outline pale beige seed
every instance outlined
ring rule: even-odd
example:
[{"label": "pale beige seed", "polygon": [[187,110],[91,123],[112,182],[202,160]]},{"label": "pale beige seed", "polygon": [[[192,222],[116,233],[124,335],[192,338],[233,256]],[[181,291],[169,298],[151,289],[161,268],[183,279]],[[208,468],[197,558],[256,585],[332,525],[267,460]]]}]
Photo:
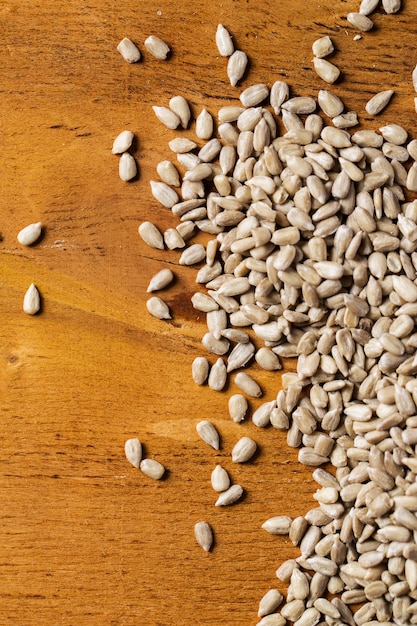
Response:
[{"label": "pale beige seed", "polygon": [[165,467],[159,462],[153,459],[143,459],[140,464],[140,470],[146,475],[154,480],[158,480],[162,478],[165,472]]},{"label": "pale beige seed", "polygon": [[245,436],[238,440],[238,441],[234,446],[231,453],[232,461],[236,463],[244,463],[249,461],[253,457],[257,450],[257,446],[256,442],[252,439]]},{"label": "pale beige seed", "polygon": [[154,296],[148,299],[146,304],[148,312],[153,316],[159,319],[163,320],[168,319],[172,319],[172,317],[168,306],[160,297]]},{"label": "pale beige seed", "polygon": [[270,614],[265,616],[255,625],[258,626],[285,626],[287,622],[286,621],[286,620],[283,616],[278,613],[272,613]]},{"label": "pale beige seed", "polygon": [[134,135],[132,131],[124,130],[116,137],[113,143],[112,150],[112,154],[121,154],[127,151],[131,146],[134,139]]},{"label": "pale beige seed", "polygon": [[243,51],[237,50],[229,57],[227,67],[227,74],[230,82],[232,86],[236,86],[243,76],[244,76],[248,62],[247,55]]},{"label": "pale beige seed", "polygon": [[195,537],[197,542],[204,551],[209,552],[213,544],[213,532],[211,526],[206,522],[201,521],[196,523],[194,527],[194,531]]},{"label": "pale beige seed", "polygon": [[315,607],[311,607],[306,609],[302,616],[294,622],[294,626],[315,626],[320,620],[321,615],[319,611]]},{"label": "pale beige seed", "polygon": [[175,187],[179,187],[180,183],[179,173],[178,171],[172,162],[168,160],[164,160],[158,164],[156,169],[159,176],[166,184],[171,185]]},{"label": "pale beige seed", "polygon": [[142,239],[151,247],[158,249],[164,249],[164,240],[162,235],[158,228],[151,222],[147,221],[142,222],[138,228],[138,232]]},{"label": "pale beige seed", "polygon": [[140,60],[141,56],[139,49],[137,47],[129,38],[125,37],[120,42],[117,46],[117,49],[123,58],[129,63],[135,63]]},{"label": "pale beige seed", "polygon": [[330,117],[333,118],[339,115],[343,112],[344,105],[340,98],[331,92],[327,90],[320,90],[318,94],[318,103],[323,112]]},{"label": "pale beige seed", "polygon": [[17,238],[18,242],[23,245],[29,246],[35,243],[40,237],[42,233],[42,222],[38,222],[36,223],[30,224],[18,232]]},{"label": "pale beige seed", "polygon": [[401,9],[401,0],[382,0],[382,4],[384,9],[387,14],[391,14],[396,13]]},{"label": "pale beige seed", "polygon": [[163,182],[151,181],[150,182],[151,190],[153,197],[164,206],[168,208],[172,208],[179,201],[179,197],[176,191],[169,185]]},{"label": "pale beige seed", "polygon": [[156,58],[160,60],[165,60],[169,54],[170,50],[169,46],[163,40],[157,36],[151,35],[145,40],[144,44],[148,52]]},{"label": "pale beige seed", "polygon": [[416,65],[413,70],[412,75],[412,80],[414,89],[417,93],[417,65]]},{"label": "pale beige seed", "polygon": [[172,271],[168,268],[164,268],[154,275],[149,283],[147,290],[148,293],[160,290],[165,288],[171,284],[174,279],[174,275]]},{"label": "pale beige seed", "polygon": [[201,163],[199,162],[190,169],[185,173],[184,178],[185,181],[197,182],[202,181],[211,177],[213,173],[213,167],[208,163]]},{"label": "pale beige seed", "polygon": [[380,0],[361,0],[359,11],[359,13],[360,13],[366,16],[371,14],[378,6],[380,2]]},{"label": "pale beige seed", "polygon": [[168,128],[173,130],[177,128],[181,123],[180,117],[173,111],[170,108],[161,106],[151,106],[157,118]]},{"label": "pale beige seed", "polygon": [[373,28],[373,23],[371,19],[365,15],[360,13],[354,12],[350,12],[347,16],[348,21],[353,27],[362,32],[367,32]]},{"label": "pale beige seed", "polygon": [[417,192],[417,164],[416,162],[411,165],[408,171],[406,184],[406,188],[410,191],[412,191]]},{"label": "pale beige seed", "polygon": [[174,228],[169,228],[164,232],[163,237],[163,241],[167,247],[167,248],[171,250],[184,248],[186,244],[183,238],[178,231]]},{"label": "pale beige seed", "polygon": [[282,594],[278,590],[274,589],[268,590],[260,600],[258,611],[258,616],[261,617],[274,613],[278,608],[282,602],[284,598]]},{"label": "pale beige seed", "polygon": [[245,397],[241,394],[233,394],[229,399],[228,404],[229,412],[230,416],[235,423],[238,423],[244,420],[245,417],[248,410],[248,403]]},{"label": "pale beige seed", "polygon": [[303,614],[305,610],[305,604],[302,600],[298,600],[294,599],[296,600],[288,601],[281,609],[281,615],[287,619],[292,622],[296,622]]},{"label": "pale beige seed", "polygon": [[134,467],[138,468],[140,467],[140,463],[142,459],[142,447],[141,443],[138,438],[132,438],[125,441],[125,454],[127,459]]},{"label": "pale beige seed", "polygon": [[379,92],[368,101],[365,107],[366,111],[369,115],[376,115],[380,113],[388,104],[394,94],[394,90],[384,90],[386,91]]},{"label": "pale beige seed", "polygon": [[245,107],[253,107],[259,104],[268,97],[269,93],[269,89],[263,82],[258,84],[252,85],[241,92],[240,97],[241,104]]},{"label": "pale beige seed", "polygon": [[318,76],[327,83],[332,84],[336,82],[340,75],[340,70],[333,64],[326,60],[315,57],[313,60],[314,68]]},{"label": "pale beige seed", "polygon": [[215,506],[227,506],[232,504],[238,501],[242,497],[243,493],[243,489],[239,484],[234,484],[226,490],[221,493],[216,501]]},{"label": "pale beige seed", "polygon": [[169,142],[169,146],[172,151],[178,154],[183,154],[187,153],[191,151],[197,147],[196,143],[190,139],[181,137],[177,137]]},{"label": "pale beige seed", "polygon": [[379,130],[386,141],[388,141],[397,145],[403,145],[407,140],[408,136],[408,132],[401,126],[397,124],[389,124],[379,128]]},{"label": "pale beige seed", "polygon": [[354,126],[358,125],[359,121],[358,118],[357,113],[353,111],[348,112],[344,113],[337,116],[332,119],[333,124],[338,128],[350,128]]},{"label": "pale beige seed", "polygon": [[211,369],[208,380],[208,384],[211,389],[217,391],[223,390],[226,384],[227,380],[227,371],[225,363],[220,357],[214,364]]},{"label": "pale beige seed", "polygon": [[36,315],[40,311],[41,305],[40,294],[36,286],[32,283],[27,290],[24,296],[23,301],[23,310],[26,314],[31,315]]},{"label": "pale beige seed", "polygon": [[289,88],[288,84],[282,81],[275,81],[271,87],[270,96],[270,103],[276,115],[280,114],[282,104],[288,99],[289,95]]},{"label": "pale beige seed", "polygon": [[334,51],[334,47],[331,38],[328,36],[323,36],[313,42],[312,49],[314,56],[318,58],[323,58],[329,55]]},{"label": "pale beige seed", "polygon": [[261,347],[255,354],[255,359],[259,366],[263,369],[270,371],[274,371],[282,369],[282,365],[280,361],[278,356],[270,349],[265,347]]},{"label": "pale beige seed", "polygon": [[182,128],[187,129],[188,125],[191,118],[191,113],[189,105],[185,98],[179,95],[171,98],[169,102],[169,106],[172,111],[177,114],[180,119]]},{"label": "pale beige seed", "polygon": [[247,374],[243,372],[239,372],[234,379],[236,384],[243,392],[252,397],[262,397],[262,390],[259,385],[252,377]]},{"label": "pale beige seed", "polygon": [[196,428],[197,432],[205,443],[210,446],[215,450],[219,450],[220,446],[220,437],[218,432],[214,425],[210,422],[206,420],[202,420],[196,424]]},{"label": "pale beige seed", "polygon": [[198,138],[206,140],[212,138],[214,123],[213,118],[209,112],[204,108],[196,118],[196,134]]},{"label": "pale beige seed", "polygon": [[196,357],[192,364],[192,377],[195,383],[199,385],[205,384],[208,378],[210,367],[208,360],[204,357]]},{"label": "pale beige seed", "polygon": [[228,473],[221,465],[217,465],[214,469],[211,474],[211,483],[212,487],[215,491],[220,493],[229,489],[230,485],[230,478]]},{"label": "pale beige seed", "polygon": [[202,244],[193,244],[185,249],[182,253],[179,260],[179,264],[188,266],[193,265],[199,263],[205,259],[206,254],[206,250]]},{"label": "pale beige seed", "polygon": [[129,152],[125,152],[120,156],[119,165],[119,176],[122,181],[127,182],[131,180],[136,177],[138,171],[136,162],[133,156]]},{"label": "pale beige seed", "polygon": [[292,521],[292,519],[288,516],[282,515],[270,518],[263,523],[261,527],[269,533],[276,535],[288,535]]},{"label": "pale beige seed", "polygon": [[255,346],[250,342],[243,343],[237,343],[228,357],[227,364],[227,374],[235,370],[246,366],[252,358],[255,352]]},{"label": "pale beige seed", "polygon": [[218,24],[215,37],[216,45],[218,49],[220,55],[224,57],[229,57],[233,54],[234,50],[234,46],[232,38],[229,32],[222,24]]}]

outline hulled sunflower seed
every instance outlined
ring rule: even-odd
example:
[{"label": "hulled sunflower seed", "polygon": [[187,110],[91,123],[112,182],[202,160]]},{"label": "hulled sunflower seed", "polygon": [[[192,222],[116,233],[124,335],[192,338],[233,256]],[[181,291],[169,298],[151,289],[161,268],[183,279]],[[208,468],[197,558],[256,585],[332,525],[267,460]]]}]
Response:
[{"label": "hulled sunflower seed", "polygon": [[365,107],[366,110],[369,115],[376,115],[380,113],[388,104],[394,92],[393,90],[387,90],[380,92],[371,98],[367,103]]},{"label": "hulled sunflower seed", "polygon": [[215,38],[217,47],[219,52],[221,56],[225,57],[229,57],[233,54],[234,50],[234,46],[232,38],[229,32],[222,24],[218,24]]},{"label": "hulled sunflower seed", "polygon": [[254,455],[257,449],[257,445],[255,441],[248,437],[242,437],[235,445],[232,450],[231,454],[233,462],[238,463],[244,463],[250,460]]},{"label": "hulled sunflower seed", "polygon": [[266,99],[269,94],[269,89],[265,84],[261,83],[250,86],[240,93],[240,100],[243,106],[248,108],[253,107],[259,104]]},{"label": "hulled sunflower seed", "polygon": [[119,165],[119,176],[122,181],[127,182],[135,178],[138,172],[136,162],[133,156],[129,152],[125,152],[120,156]]},{"label": "hulled sunflower seed", "polygon": [[142,222],[138,228],[138,232],[141,237],[150,247],[158,249],[164,249],[164,240],[162,234],[156,226],[152,222],[146,221]]},{"label": "hulled sunflower seed", "polygon": [[268,533],[276,535],[287,535],[289,532],[292,520],[290,517],[283,515],[270,518],[262,524],[262,529],[266,530]]},{"label": "hulled sunflower seed", "polygon": [[168,306],[159,296],[154,296],[148,299],[146,304],[148,312],[153,316],[161,320],[172,319],[172,317]]},{"label": "hulled sunflower seed", "polygon": [[180,119],[181,124],[182,128],[187,129],[188,125],[191,118],[191,113],[190,108],[188,103],[184,97],[179,95],[171,98],[169,102],[169,108],[177,114]]},{"label": "hulled sunflower seed", "polygon": [[168,208],[171,208],[178,203],[179,197],[176,191],[166,183],[154,181],[150,181],[151,190],[153,197],[164,206]]},{"label": "hulled sunflower seed", "polygon": [[138,438],[132,438],[125,441],[125,454],[127,459],[134,467],[138,468],[140,467],[140,463],[142,459],[142,447],[141,443]]},{"label": "hulled sunflower seed", "polygon": [[274,589],[271,589],[267,592],[266,592],[260,601],[258,611],[258,616],[261,617],[269,615],[278,609],[284,598],[282,594],[278,590]]},{"label": "hulled sunflower seed", "polygon": [[243,372],[239,372],[234,379],[236,384],[243,392],[252,397],[262,397],[262,390],[258,383],[250,376]]},{"label": "hulled sunflower seed", "polygon": [[243,51],[237,50],[228,58],[227,73],[231,85],[235,87],[240,80],[241,80],[245,73],[247,67],[248,61],[247,55]]},{"label": "hulled sunflower seed", "polygon": [[129,38],[125,37],[120,42],[117,46],[117,49],[123,58],[129,63],[135,63],[140,60],[141,56],[140,52],[136,45]]},{"label": "hulled sunflower seed", "polygon": [[319,58],[323,58],[329,55],[334,51],[334,47],[332,41],[329,36],[324,36],[316,40],[315,40],[312,46],[312,50],[315,57]]},{"label": "hulled sunflower seed", "polygon": [[196,119],[196,134],[198,138],[206,140],[211,138],[213,133],[213,118],[209,112],[204,108],[203,109]]},{"label": "hulled sunflower seed", "polygon": [[391,14],[396,13],[401,9],[401,4],[402,6],[401,0],[382,0],[382,4],[384,9],[387,14]]},{"label": "hulled sunflower seed", "polygon": [[220,494],[214,506],[227,506],[232,504],[236,502],[241,498],[243,494],[243,487],[237,484],[234,484],[225,491]]},{"label": "hulled sunflower seed", "polygon": [[168,160],[164,160],[158,164],[156,170],[161,178],[166,184],[171,185],[175,187],[179,187],[180,183],[179,173],[178,171],[172,162]]},{"label": "hulled sunflower seed", "polygon": [[134,135],[132,131],[124,130],[116,137],[113,143],[112,150],[112,154],[121,154],[127,151],[131,146],[134,139]]},{"label": "hulled sunflower seed", "polygon": [[169,142],[169,146],[172,151],[178,154],[184,154],[190,152],[197,147],[197,144],[189,138],[177,137]]},{"label": "hulled sunflower seed", "polygon": [[289,88],[288,84],[282,81],[275,81],[271,88],[270,95],[270,103],[276,115],[280,114],[282,104],[289,98]]},{"label": "hulled sunflower seed", "polygon": [[152,278],[148,286],[147,293],[160,290],[165,288],[173,282],[174,278],[174,273],[168,268],[164,268],[166,269],[161,270],[156,274]]},{"label": "hulled sunflower seed", "polygon": [[30,224],[18,232],[17,238],[18,242],[23,245],[29,246],[35,243],[40,237],[42,233],[42,225],[41,221],[36,223]]},{"label": "hulled sunflower seed", "polygon": [[197,432],[205,443],[210,446],[215,450],[219,450],[220,446],[220,437],[218,432],[214,425],[210,422],[206,420],[202,420],[196,424],[196,428]]},{"label": "hulled sunflower seed", "polygon": [[158,480],[162,478],[165,473],[165,467],[159,462],[153,459],[143,459],[140,463],[140,470],[146,475],[154,480]]},{"label": "hulled sunflower seed", "polygon": [[204,260],[206,255],[206,250],[202,244],[193,244],[185,249],[182,253],[179,260],[179,265],[187,265],[187,266],[196,264]]},{"label": "hulled sunflower seed", "polygon": [[151,35],[145,40],[144,44],[147,50],[151,55],[160,60],[165,60],[170,52],[170,48],[159,36]]},{"label": "hulled sunflower seed", "polygon": [[367,32],[373,28],[373,23],[371,19],[365,15],[360,13],[354,12],[350,12],[347,16],[348,21],[353,27],[362,32]]},{"label": "hulled sunflower seed", "polygon": [[327,90],[320,90],[318,94],[318,104],[325,114],[332,118],[333,118],[339,115],[343,112],[344,107],[343,103],[338,96]]},{"label": "hulled sunflower seed", "polygon": [[216,465],[211,475],[211,484],[214,490],[218,492],[222,492],[227,490],[230,486],[230,478],[227,471],[220,465]]},{"label": "hulled sunflower seed", "polygon": [[23,310],[26,314],[31,315],[36,315],[40,311],[41,305],[40,295],[38,290],[36,286],[32,283],[27,290],[24,296],[23,303]]},{"label": "hulled sunflower seed", "polygon": [[197,522],[194,527],[194,532],[197,543],[207,552],[209,552],[213,544],[213,532],[211,526],[206,522]]},{"label": "hulled sunflower seed", "polygon": [[336,82],[340,75],[340,70],[335,65],[324,59],[316,58],[316,56],[313,60],[314,68],[319,77],[323,79],[326,83],[332,84]]},{"label": "hulled sunflower seed", "polygon": [[168,128],[173,130],[177,128],[181,123],[180,117],[173,111],[169,107],[159,106],[154,105],[152,108],[157,118]]},{"label": "hulled sunflower seed", "polygon": [[229,399],[228,404],[229,412],[230,416],[235,423],[238,423],[244,420],[248,409],[248,403],[245,397],[241,394],[233,394]]},{"label": "hulled sunflower seed", "polygon": [[211,369],[208,379],[208,384],[211,389],[216,391],[220,391],[224,389],[227,381],[227,371],[225,363],[220,357],[214,364]]},{"label": "hulled sunflower seed", "polygon": [[192,364],[192,377],[195,383],[199,385],[205,384],[208,378],[210,367],[208,360],[204,357],[196,357]]}]

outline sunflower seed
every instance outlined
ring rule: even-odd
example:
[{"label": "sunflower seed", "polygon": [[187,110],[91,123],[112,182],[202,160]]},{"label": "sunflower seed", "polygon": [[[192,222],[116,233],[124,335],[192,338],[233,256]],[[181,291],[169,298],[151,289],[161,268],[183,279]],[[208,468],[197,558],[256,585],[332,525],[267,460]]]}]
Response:
[{"label": "sunflower seed", "polygon": [[162,39],[155,35],[151,35],[145,40],[144,44],[148,52],[156,58],[160,60],[165,60],[170,52],[170,48]]},{"label": "sunflower seed", "polygon": [[124,130],[116,137],[113,143],[112,152],[114,154],[120,154],[127,151],[131,146],[134,139],[134,133],[128,130]]},{"label": "sunflower seed", "polygon": [[219,434],[214,425],[210,422],[206,420],[202,420],[196,424],[196,428],[197,432],[203,440],[203,441],[216,450],[219,450],[220,446],[220,439]]},{"label": "sunflower seed", "polygon": [[234,46],[232,38],[229,32],[222,24],[218,24],[215,38],[217,47],[220,55],[224,57],[228,57],[232,55],[234,51]]},{"label": "sunflower seed", "polygon": [[161,106],[151,106],[157,118],[168,128],[173,130],[177,128],[181,124],[181,120],[179,116],[173,111],[170,108]]},{"label": "sunflower seed", "polygon": [[129,63],[135,63],[140,60],[141,56],[140,52],[136,45],[128,38],[124,37],[117,46],[117,49],[124,59]]},{"label": "sunflower seed", "polygon": [[243,395],[239,394],[233,394],[229,399],[228,403],[229,411],[230,416],[234,422],[238,423],[242,421],[245,417],[248,409],[248,403],[246,399]]},{"label": "sunflower seed", "polygon": [[166,269],[161,270],[156,274],[152,278],[148,286],[147,293],[160,290],[165,288],[173,282],[174,278],[174,273],[168,268],[164,268]]},{"label": "sunflower seed", "polygon": [[153,316],[159,319],[163,320],[168,319],[172,319],[172,317],[168,306],[160,297],[154,296],[148,299],[146,304],[148,312]]},{"label": "sunflower seed", "polygon": [[292,520],[290,517],[283,515],[279,516],[273,517],[267,520],[262,524],[262,528],[271,534],[278,535],[287,535],[289,532]]},{"label": "sunflower seed", "polygon": [[152,223],[148,221],[144,221],[146,222],[142,222],[138,228],[138,232],[141,237],[150,247],[158,249],[164,249],[164,240],[162,235],[158,228]]},{"label": "sunflower seed", "polygon": [[234,379],[236,384],[243,392],[252,397],[262,397],[262,390],[258,383],[250,376],[243,372],[239,372]]},{"label": "sunflower seed", "polygon": [[142,446],[140,441],[136,438],[130,438],[125,443],[125,454],[127,459],[134,467],[139,468],[142,457]]},{"label": "sunflower seed", "polygon": [[258,612],[258,616],[261,617],[269,615],[278,609],[284,598],[282,594],[278,590],[274,589],[271,589],[267,592],[266,592],[260,601],[259,606]]},{"label": "sunflower seed", "polygon": [[24,296],[23,303],[23,310],[26,314],[31,315],[35,315],[39,312],[41,307],[40,296],[39,292],[36,286],[32,283],[27,290]]},{"label": "sunflower seed", "polygon": [[240,80],[241,80],[245,73],[248,62],[247,55],[243,51],[237,50],[228,58],[227,73],[231,85],[235,87]]},{"label": "sunflower seed", "polygon": [[194,531],[197,542],[206,552],[209,552],[213,544],[213,532],[211,526],[206,522],[197,522],[194,527]]},{"label": "sunflower seed", "polygon": [[127,182],[135,178],[138,172],[136,162],[133,156],[129,152],[125,152],[120,156],[119,165],[119,176],[122,181]]},{"label": "sunflower seed", "polygon": [[326,83],[332,84],[336,82],[340,75],[340,70],[333,64],[326,60],[315,57],[313,60],[314,68],[319,77],[323,79]]},{"label": "sunflower seed", "polygon": [[18,233],[17,238],[18,242],[23,245],[29,246],[35,243],[40,237],[42,233],[42,225],[41,221],[36,223],[32,223],[25,227]]},{"label": "sunflower seed", "polygon": [[323,58],[329,55],[334,51],[334,47],[331,39],[327,36],[324,36],[316,40],[315,40],[312,46],[312,50],[315,57],[319,58]]},{"label": "sunflower seed", "polygon": [[214,506],[227,506],[232,504],[239,500],[243,495],[243,489],[239,484],[234,484],[225,491],[220,494]]},{"label": "sunflower seed", "polygon": [[162,478],[165,473],[165,467],[159,462],[153,459],[143,459],[140,463],[140,470],[146,475],[154,480],[158,480]]},{"label": "sunflower seed", "polygon": [[198,138],[203,139],[208,139],[212,136],[213,132],[213,119],[210,113],[204,108],[198,116],[196,120],[196,134]]},{"label": "sunflower seed", "polygon": [[231,454],[233,462],[238,463],[244,463],[250,460],[254,455],[257,449],[257,445],[255,441],[248,437],[242,437],[235,445],[232,450]]},{"label": "sunflower seed", "polygon": [[370,18],[363,14],[354,12],[350,12],[347,16],[348,22],[355,28],[363,32],[367,32],[373,28],[373,23]]},{"label": "sunflower seed", "polygon": [[226,470],[220,465],[216,465],[211,475],[211,484],[214,490],[218,492],[223,492],[230,488],[230,478]]},{"label": "sunflower seed", "polygon": [[381,92],[380,92],[371,98],[367,103],[365,107],[366,110],[369,115],[377,115],[386,107],[395,91],[391,90],[386,90]]}]

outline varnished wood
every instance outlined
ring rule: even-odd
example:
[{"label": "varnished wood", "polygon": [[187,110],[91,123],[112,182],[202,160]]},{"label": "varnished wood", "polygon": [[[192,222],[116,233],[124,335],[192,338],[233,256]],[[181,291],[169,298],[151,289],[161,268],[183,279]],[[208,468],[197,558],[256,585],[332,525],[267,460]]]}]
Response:
[{"label": "varnished wood", "polygon": [[[81,625],[234,625],[256,623],[257,603],[265,591],[278,583],[274,572],[282,561],[298,554],[287,538],[271,537],[259,528],[266,518],[276,514],[301,515],[314,505],[311,471],[297,464],[297,451],[287,448],[285,435],[272,429],[258,430],[249,422],[236,426],[227,415],[227,393],[216,393],[191,382],[191,360],[205,352],[200,342],[205,329],[204,316],[191,308],[190,297],[195,289],[195,270],[178,266],[178,252],[150,250],[138,237],[137,226],[148,218],[164,229],[177,223],[169,210],[159,207],[149,192],[157,161],[172,157],[166,143],[176,135],[156,121],[150,106],[168,103],[170,97],[180,93],[190,102],[195,117],[204,106],[213,114],[223,105],[236,102],[240,90],[227,83],[225,59],[219,57],[213,41],[219,21],[232,31],[237,45],[250,56],[250,68],[240,87],[282,79],[288,81],[294,95],[314,95],[325,86],[312,71],[311,43],[319,36],[329,33],[337,48],[332,60],[342,69],[343,80],[332,88],[370,129],[394,121],[413,131],[416,118],[410,74],[416,61],[417,6],[407,0],[400,15],[375,15],[375,30],[356,42],[344,16],[360,2],[248,1],[164,0],[160,2],[93,0],[87,4],[71,0],[5,0],[0,7],[2,72],[0,102],[1,206],[0,353],[1,357],[0,622],[22,626]],[[174,268],[178,280],[164,295],[175,317],[168,324],[151,318],[146,311],[146,288],[151,275],[166,265]],[[220,462],[247,491],[242,503],[231,508],[215,509],[209,473]],[[127,127],[138,136],[133,150],[141,172],[137,180],[126,185],[118,178],[118,158],[110,153],[114,136]],[[124,440],[138,435],[147,453],[168,467],[166,479],[156,483],[128,465],[123,455]],[[261,448],[253,463],[235,467],[230,461],[230,449],[241,434],[253,435]],[[202,443],[194,430],[197,420],[210,418],[222,434],[222,447],[217,454]],[[363,107],[370,96],[389,87],[397,92],[387,110],[375,120],[368,120]],[[174,51],[168,63],[155,60],[144,50],[143,41],[150,34],[159,34]],[[32,281],[39,287],[44,305],[41,314],[32,319],[21,312],[23,294]],[[15,239],[20,228],[40,219],[45,225],[44,237],[33,248],[22,248]],[[198,520],[209,520],[215,531],[215,548],[208,555],[194,541],[193,526]],[[128,66],[115,49],[125,35],[137,42],[144,56],[140,63]],[[280,375],[252,367],[269,401],[280,389]],[[193,127],[183,135],[193,137]]]}]

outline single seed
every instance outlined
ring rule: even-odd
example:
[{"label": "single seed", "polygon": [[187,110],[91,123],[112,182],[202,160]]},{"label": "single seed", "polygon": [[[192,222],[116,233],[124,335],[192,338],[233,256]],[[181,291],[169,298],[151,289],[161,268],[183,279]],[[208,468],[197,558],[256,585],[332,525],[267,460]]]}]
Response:
[{"label": "single seed", "polygon": [[40,237],[42,233],[42,225],[41,221],[36,223],[30,224],[22,229],[18,234],[17,237],[18,242],[23,245],[29,246],[35,243]]},{"label": "single seed", "polygon": [[326,60],[315,57],[313,60],[314,68],[319,77],[323,79],[326,83],[332,84],[336,82],[340,75],[340,70],[333,64]]},{"label": "single seed", "polygon": [[152,223],[148,221],[144,221],[146,222],[142,222],[138,228],[138,232],[141,237],[150,247],[158,249],[164,249],[164,240],[162,235],[158,228]]},{"label": "single seed", "polygon": [[363,14],[354,12],[350,12],[347,16],[348,22],[355,28],[363,32],[367,32],[373,28],[373,23],[370,18]]},{"label": "single seed", "polygon": [[125,152],[120,156],[119,165],[119,176],[122,181],[127,182],[135,178],[138,172],[136,162],[133,156],[129,152]]},{"label": "single seed", "polygon": [[196,424],[196,428],[197,432],[205,443],[210,446],[216,450],[219,450],[220,446],[220,439],[218,431],[212,423],[206,420],[202,420]]},{"label": "single seed", "polygon": [[229,57],[227,68],[227,73],[231,85],[236,86],[243,76],[244,76],[248,62],[247,55],[243,51],[237,50]]},{"label": "single seed", "polygon": [[365,107],[366,110],[369,115],[376,115],[380,113],[388,104],[394,92],[393,90],[384,90],[386,91],[379,92],[368,101]]},{"label": "single seed", "polygon": [[131,146],[134,139],[134,133],[128,130],[124,130],[116,137],[113,143],[112,152],[114,154],[120,154],[127,151]]},{"label": "single seed", "polygon": [[157,296],[153,296],[147,301],[146,305],[149,313],[153,316],[161,320],[172,319],[172,317],[168,306],[162,299]]},{"label": "single seed", "polygon": [[274,589],[271,589],[267,592],[266,592],[260,601],[259,606],[258,612],[258,616],[261,617],[269,615],[278,609],[284,598],[282,594],[278,590]]},{"label": "single seed", "polygon": [[142,459],[142,446],[140,441],[136,438],[130,438],[125,443],[125,454],[127,459],[134,467],[138,468],[140,467],[140,463]]},{"label": "single seed", "polygon": [[213,544],[213,532],[211,526],[206,522],[197,522],[194,527],[194,531],[197,542],[206,552],[209,552]]},{"label": "single seed", "polygon": [[181,118],[173,111],[169,108],[161,106],[151,106],[156,116],[167,128],[175,130],[181,123]]},{"label": "single seed", "polygon": [[148,52],[156,58],[160,60],[165,60],[169,54],[170,50],[169,46],[160,38],[154,35],[150,35],[145,41],[144,44]]},{"label": "single seed", "polygon": [[241,498],[243,494],[243,489],[239,484],[234,484],[225,491],[220,494],[214,506],[227,506],[233,504]]},{"label": "single seed", "polygon": [[290,517],[283,515],[279,516],[273,517],[267,520],[262,524],[262,528],[271,534],[278,535],[288,535],[292,521]]},{"label": "single seed", "polygon": [[252,377],[247,374],[243,372],[239,372],[235,378],[235,383],[243,392],[252,397],[262,397],[262,391],[259,385]]},{"label": "single seed", "polygon": [[238,423],[244,420],[248,409],[248,403],[245,397],[241,394],[233,394],[229,399],[228,403],[229,411],[230,416],[234,422]]},{"label": "single seed", "polygon": [[226,470],[220,465],[216,465],[211,475],[211,484],[214,490],[218,492],[222,492],[227,490],[230,486],[230,478]]},{"label": "single seed", "polygon": [[152,278],[148,286],[147,293],[160,290],[165,288],[173,282],[174,278],[174,273],[168,268],[164,268],[166,269],[161,270],[156,274]]},{"label": "single seed", "polygon": [[128,38],[124,37],[117,46],[117,49],[124,59],[129,63],[135,63],[140,60],[141,56],[140,52],[136,45]]},{"label": "single seed", "polygon": [[222,24],[218,24],[215,38],[217,47],[220,55],[224,57],[228,57],[232,55],[234,51],[234,46],[232,38],[229,32]]},{"label": "single seed", "polygon": [[140,470],[146,475],[154,480],[158,480],[162,478],[165,472],[165,467],[159,462],[153,459],[143,459],[140,463]]},{"label": "single seed", "polygon": [[212,136],[213,132],[213,119],[210,113],[204,108],[198,116],[196,120],[196,134],[198,138],[207,140]]},{"label": "single seed", "polygon": [[210,366],[208,360],[204,357],[196,357],[192,364],[192,377],[195,383],[199,385],[205,384],[208,378]]},{"label": "single seed", "polygon": [[41,305],[39,292],[36,286],[32,283],[29,287],[24,296],[23,303],[23,310],[26,314],[31,315],[36,315],[40,310]]},{"label": "single seed", "polygon": [[319,58],[323,58],[329,55],[334,51],[334,47],[332,41],[329,36],[324,36],[314,41],[312,48],[313,53],[315,57]]},{"label": "single seed", "polygon": [[242,437],[235,445],[232,450],[231,454],[233,462],[238,463],[244,463],[250,460],[254,455],[257,449],[257,445],[255,441],[248,437]]}]

